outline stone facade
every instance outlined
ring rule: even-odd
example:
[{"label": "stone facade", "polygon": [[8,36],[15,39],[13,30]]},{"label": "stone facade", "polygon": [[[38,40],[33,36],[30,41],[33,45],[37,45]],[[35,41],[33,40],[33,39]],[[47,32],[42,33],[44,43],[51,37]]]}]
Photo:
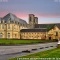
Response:
[{"label": "stone facade", "polygon": [[27,29],[28,28],[27,24],[24,20],[20,19],[20,20],[14,15],[10,13],[8,14],[2,18],[0,20],[0,38],[15,39],[20,39],[20,30],[23,29]]},{"label": "stone facade", "polygon": [[54,39],[59,39],[60,37],[60,23],[50,24],[38,24],[38,18],[34,16],[36,15],[32,14],[29,14],[29,23],[28,23],[22,19],[17,18],[14,14],[8,13],[10,14],[8,14],[2,18],[0,18],[0,38],[14,39],[51,39],[49,40]]},{"label": "stone facade", "polygon": [[22,29],[21,32],[21,39],[46,39],[46,33],[47,33],[46,29]]}]

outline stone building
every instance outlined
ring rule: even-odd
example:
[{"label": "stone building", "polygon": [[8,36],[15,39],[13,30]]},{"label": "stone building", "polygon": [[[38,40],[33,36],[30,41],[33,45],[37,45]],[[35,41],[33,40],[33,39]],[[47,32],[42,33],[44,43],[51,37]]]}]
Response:
[{"label": "stone building", "polygon": [[1,18],[0,19],[0,38],[4,38],[5,40],[5,38],[10,39],[51,39],[49,40],[54,39],[59,39],[60,37],[60,23],[46,24],[38,24],[38,17],[37,17],[33,14],[29,14],[29,22],[28,23],[24,20],[17,17],[13,14],[11,13],[10,13],[5,16]]},{"label": "stone building", "polygon": [[46,39],[47,29],[22,29],[21,32],[21,39]]},{"label": "stone building", "polygon": [[17,18],[14,14],[10,13],[8,14],[2,18],[0,18],[0,38],[4,38],[13,39],[20,39],[20,31],[21,29],[25,29],[29,27],[27,27],[27,22],[21,19]]},{"label": "stone building", "polygon": [[52,23],[54,24],[36,24],[35,26],[36,30],[38,28],[46,28],[47,30],[46,40],[47,39],[51,39],[49,40],[54,39],[59,39],[60,37],[60,23],[54,23],[56,24]]}]

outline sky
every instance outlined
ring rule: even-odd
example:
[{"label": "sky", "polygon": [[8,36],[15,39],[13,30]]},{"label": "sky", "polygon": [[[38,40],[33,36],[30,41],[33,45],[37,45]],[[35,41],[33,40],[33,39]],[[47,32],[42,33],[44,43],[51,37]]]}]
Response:
[{"label": "sky", "polygon": [[39,24],[44,23],[59,23],[60,21],[60,0],[0,0],[0,17],[2,17],[9,13],[13,13],[14,14],[18,17],[27,21],[28,23],[28,16],[29,14],[33,14],[38,17],[39,22],[38,20]]}]

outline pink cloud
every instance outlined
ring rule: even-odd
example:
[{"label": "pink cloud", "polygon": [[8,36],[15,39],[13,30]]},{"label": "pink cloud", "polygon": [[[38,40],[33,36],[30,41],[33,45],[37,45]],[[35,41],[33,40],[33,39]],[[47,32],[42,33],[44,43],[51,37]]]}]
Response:
[{"label": "pink cloud", "polygon": [[25,18],[29,16],[28,15],[27,13],[17,12],[18,13],[14,13],[17,17],[21,18]]},{"label": "pink cloud", "polygon": [[[53,18],[55,18],[60,17],[60,14],[44,14],[40,13],[42,14],[34,14],[35,16],[40,17]],[[14,14],[18,17],[24,19],[26,19],[27,18],[28,20],[28,13],[22,12],[13,12],[13,14]],[[0,11],[0,17],[3,17],[7,14],[11,12],[6,11]]]},{"label": "pink cloud", "polygon": [[60,17],[60,14],[35,14],[39,17],[43,17],[52,18],[56,18]]},{"label": "pink cloud", "polygon": [[4,11],[2,12],[0,12],[0,17],[4,17],[8,12]]}]

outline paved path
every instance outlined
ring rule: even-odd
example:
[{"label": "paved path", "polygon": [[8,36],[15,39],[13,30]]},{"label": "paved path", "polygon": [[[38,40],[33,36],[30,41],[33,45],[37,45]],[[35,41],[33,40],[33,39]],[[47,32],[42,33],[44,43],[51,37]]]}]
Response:
[{"label": "paved path", "polygon": [[[8,60],[10,58],[21,56],[22,56],[34,53],[47,50],[51,49],[56,48],[57,44],[57,42],[52,42],[54,43],[48,43],[40,44],[28,45],[16,46],[0,46],[0,60]],[[24,52],[21,52],[25,50],[28,50],[32,53],[22,53]],[[31,50],[33,49],[37,49],[35,51]],[[40,49],[41,48],[43,49]]]}]

